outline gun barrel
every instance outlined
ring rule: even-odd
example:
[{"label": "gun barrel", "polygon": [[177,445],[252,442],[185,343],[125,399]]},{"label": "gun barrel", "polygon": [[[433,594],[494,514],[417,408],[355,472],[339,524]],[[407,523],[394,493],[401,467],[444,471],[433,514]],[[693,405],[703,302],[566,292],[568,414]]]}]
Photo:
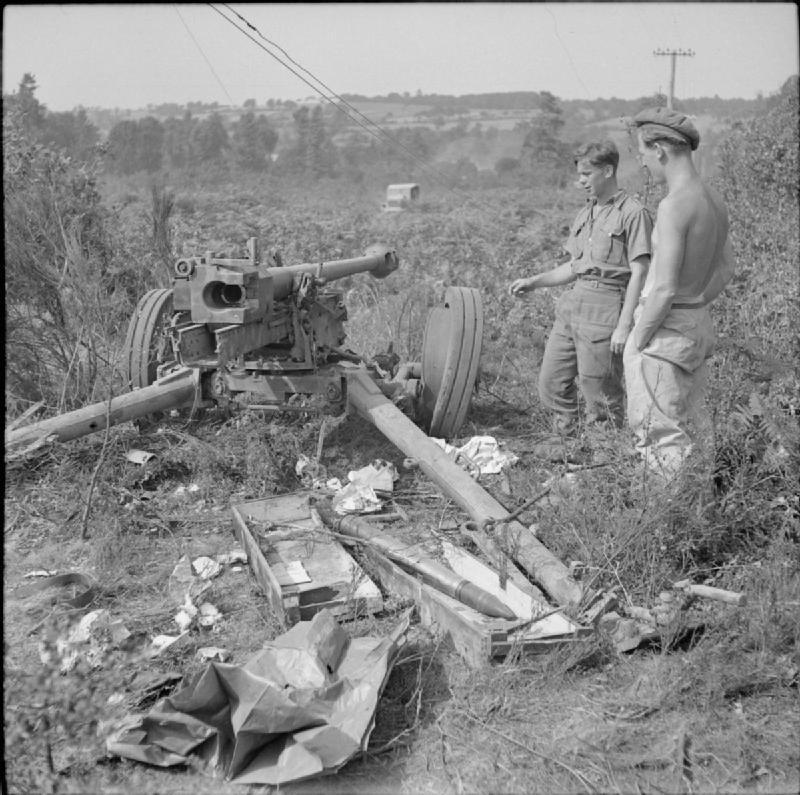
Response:
[{"label": "gun barrel", "polygon": [[291,294],[294,286],[295,278],[307,272],[327,281],[338,280],[357,273],[368,272],[375,278],[384,278],[398,268],[400,262],[393,248],[380,244],[375,244],[367,249],[364,256],[355,258],[316,263],[305,263],[278,268],[270,268],[268,271],[274,282],[274,298],[279,299],[284,298]]}]

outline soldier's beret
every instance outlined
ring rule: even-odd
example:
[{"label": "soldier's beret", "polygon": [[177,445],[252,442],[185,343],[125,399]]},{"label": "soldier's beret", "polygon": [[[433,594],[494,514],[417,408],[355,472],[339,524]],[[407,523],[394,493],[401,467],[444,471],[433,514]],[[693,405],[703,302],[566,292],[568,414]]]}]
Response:
[{"label": "soldier's beret", "polygon": [[637,128],[646,125],[659,125],[675,132],[684,137],[690,145],[691,150],[696,150],[699,144],[700,136],[697,129],[685,114],[663,107],[656,107],[643,110],[634,116],[632,121]]}]

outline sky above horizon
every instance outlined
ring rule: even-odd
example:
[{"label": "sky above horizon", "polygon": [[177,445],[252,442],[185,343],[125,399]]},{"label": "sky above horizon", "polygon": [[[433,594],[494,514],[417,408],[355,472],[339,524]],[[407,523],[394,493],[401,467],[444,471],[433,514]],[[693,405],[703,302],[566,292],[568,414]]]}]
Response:
[{"label": "sky above horizon", "polygon": [[[38,84],[37,97],[52,111],[71,110],[78,106],[133,109],[170,102],[198,101],[240,106],[246,99],[300,99],[316,95],[315,91],[226,20],[222,14],[244,27],[235,10],[258,30],[249,34],[312,83],[305,69],[337,94],[385,95],[392,92],[461,94],[519,91],[549,91],[561,99],[636,98],[668,91],[671,58],[654,55],[654,49],[694,50],[694,55],[676,57],[675,97],[751,98],[776,92],[788,77],[798,72],[798,15],[794,3],[500,3],[317,4],[153,5],[5,5],[3,12],[3,94],[15,91],[24,73],[33,73]],[[269,45],[258,34],[284,49]]]}]

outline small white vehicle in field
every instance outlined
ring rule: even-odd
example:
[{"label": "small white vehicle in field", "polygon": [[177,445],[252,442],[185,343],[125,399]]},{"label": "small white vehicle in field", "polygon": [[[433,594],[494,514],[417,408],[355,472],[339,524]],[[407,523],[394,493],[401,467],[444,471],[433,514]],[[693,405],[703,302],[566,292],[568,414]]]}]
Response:
[{"label": "small white vehicle in field", "polygon": [[405,209],[409,204],[418,200],[420,189],[419,185],[415,183],[400,183],[398,184],[391,184],[387,187],[386,200],[381,206],[382,212],[399,212]]}]

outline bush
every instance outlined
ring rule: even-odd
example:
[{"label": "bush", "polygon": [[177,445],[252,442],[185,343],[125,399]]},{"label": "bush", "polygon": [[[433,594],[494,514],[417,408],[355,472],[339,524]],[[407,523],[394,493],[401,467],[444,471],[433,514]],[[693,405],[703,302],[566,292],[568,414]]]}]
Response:
[{"label": "bush", "polygon": [[29,141],[16,113],[4,115],[4,226],[5,238],[7,395],[14,400],[43,400],[60,408],[82,402],[91,393],[100,362],[110,356],[105,334],[96,327],[98,316],[114,318],[114,287],[108,276],[112,258],[106,218],[95,183],[96,171],[91,165],[77,165],[60,151]]}]

